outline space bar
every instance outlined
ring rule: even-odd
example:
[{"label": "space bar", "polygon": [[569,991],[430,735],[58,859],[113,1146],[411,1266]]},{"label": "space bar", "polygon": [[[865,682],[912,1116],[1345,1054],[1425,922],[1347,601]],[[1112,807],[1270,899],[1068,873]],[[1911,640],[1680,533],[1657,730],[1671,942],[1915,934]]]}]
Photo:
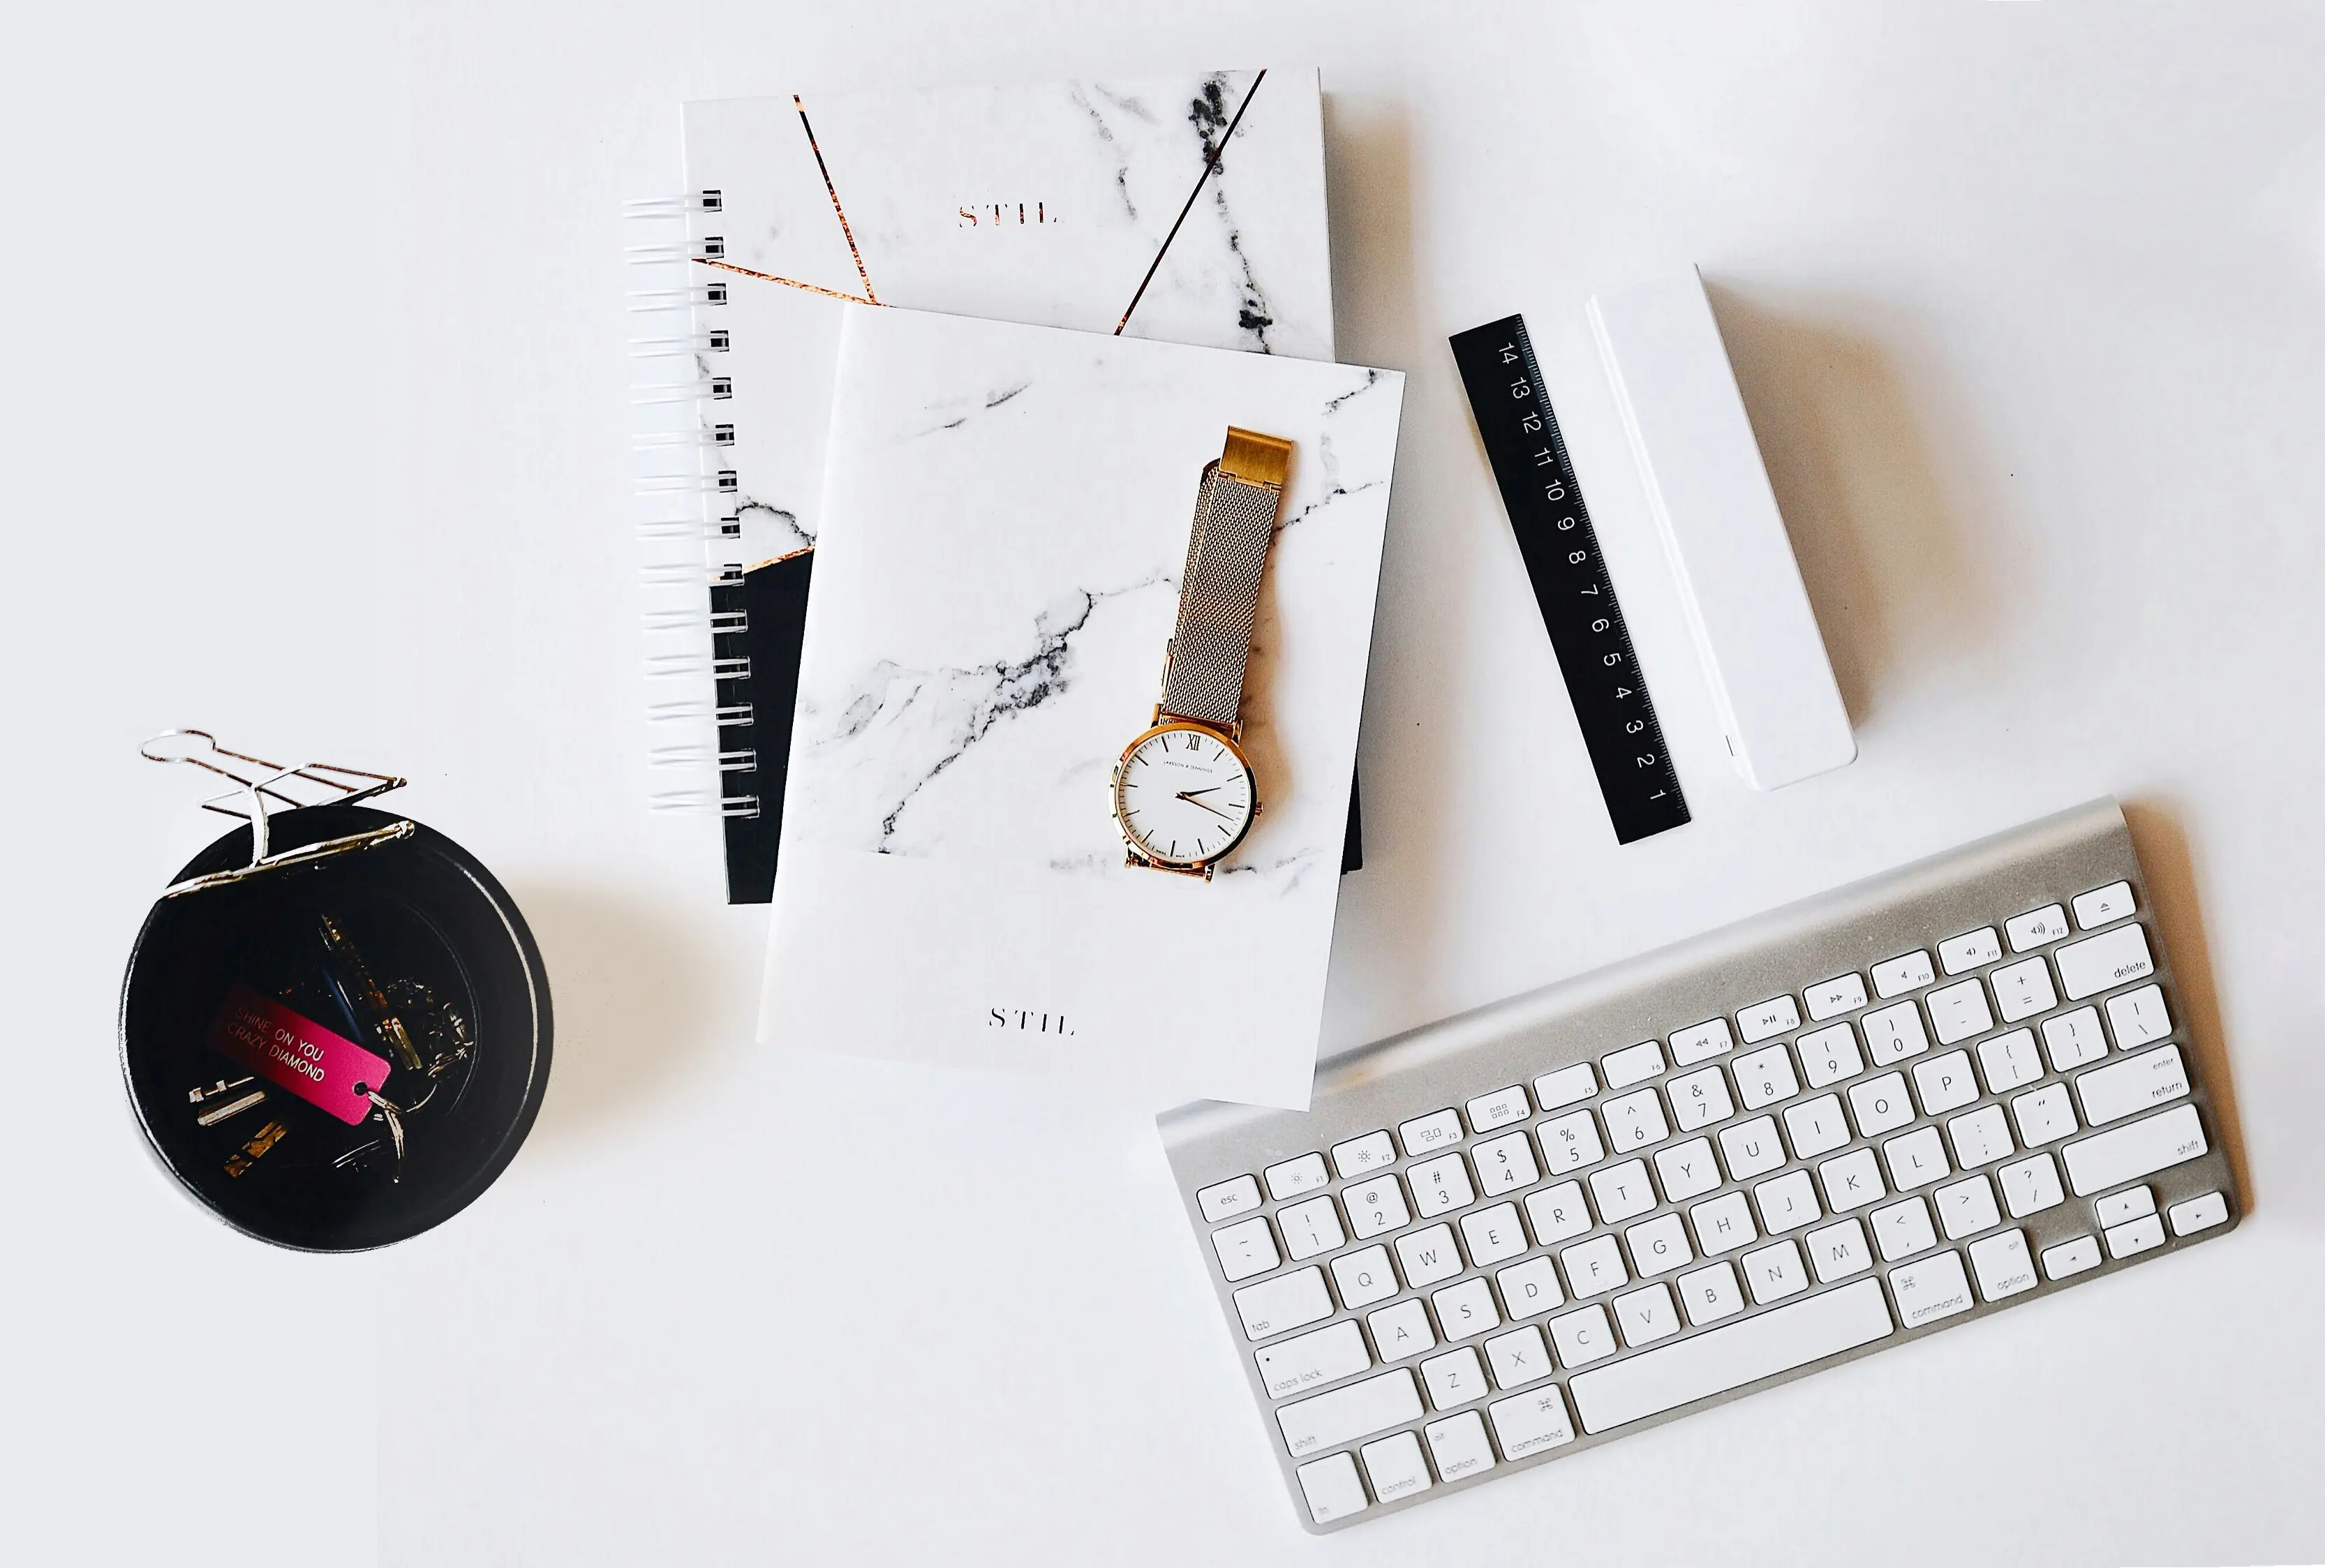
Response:
[{"label": "space bar", "polygon": [[1894,1326],[1879,1280],[1871,1278],[1599,1369],[1573,1375],[1569,1384],[1585,1430],[1595,1434],[1741,1387],[1889,1335]]}]

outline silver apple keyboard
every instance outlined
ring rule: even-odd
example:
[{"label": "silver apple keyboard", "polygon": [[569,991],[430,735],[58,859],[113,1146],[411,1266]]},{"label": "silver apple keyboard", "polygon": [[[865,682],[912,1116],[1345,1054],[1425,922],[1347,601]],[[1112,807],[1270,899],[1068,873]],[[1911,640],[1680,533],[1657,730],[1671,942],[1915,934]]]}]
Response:
[{"label": "silver apple keyboard", "polygon": [[2241,1211],[2130,837],[2116,803],[2107,799],[1636,960],[1333,1058],[1320,1069],[1309,1113],[1200,1102],[1160,1119],[1168,1156],[1301,1522],[1324,1531],[1524,1468],[2091,1279],[2234,1227]]}]

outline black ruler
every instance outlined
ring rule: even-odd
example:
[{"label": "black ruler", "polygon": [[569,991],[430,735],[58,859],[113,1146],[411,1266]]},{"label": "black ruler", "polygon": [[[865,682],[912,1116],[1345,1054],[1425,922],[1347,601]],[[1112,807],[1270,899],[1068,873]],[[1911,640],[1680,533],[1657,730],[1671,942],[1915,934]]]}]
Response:
[{"label": "black ruler", "polygon": [[1451,337],[1451,346],[1618,841],[1626,844],[1686,824],[1690,817],[1522,318],[1515,315]]}]

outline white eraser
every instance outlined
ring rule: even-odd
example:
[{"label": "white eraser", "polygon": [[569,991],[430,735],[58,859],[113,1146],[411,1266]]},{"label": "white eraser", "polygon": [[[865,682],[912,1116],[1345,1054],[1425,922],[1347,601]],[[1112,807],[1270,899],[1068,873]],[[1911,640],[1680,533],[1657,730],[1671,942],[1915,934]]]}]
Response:
[{"label": "white eraser", "polygon": [[1700,277],[1692,267],[1592,298],[1588,310],[1735,763],[1747,783],[1765,791],[1845,765],[1857,756],[1848,719]]}]

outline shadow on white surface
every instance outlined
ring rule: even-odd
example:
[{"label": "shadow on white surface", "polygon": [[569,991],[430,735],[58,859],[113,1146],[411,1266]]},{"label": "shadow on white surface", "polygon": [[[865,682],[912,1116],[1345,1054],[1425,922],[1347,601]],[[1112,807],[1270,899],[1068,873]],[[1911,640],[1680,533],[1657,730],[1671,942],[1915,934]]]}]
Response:
[{"label": "shadow on white surface", "polygon": [[1944,475],[1962,460],[1942,458],[1902,366],[1911,355],[1858,325],[1864,309],[1778,309],[1712,281],[1707,288],[1850,719],[1860,729],[1873,715],[1886,687],[1913,662],[1938,663],[1989,638],[1998,620],[2000,587],[1980,567],[1993,554],[1978,549],[1965,516],[1949,498]]}]

